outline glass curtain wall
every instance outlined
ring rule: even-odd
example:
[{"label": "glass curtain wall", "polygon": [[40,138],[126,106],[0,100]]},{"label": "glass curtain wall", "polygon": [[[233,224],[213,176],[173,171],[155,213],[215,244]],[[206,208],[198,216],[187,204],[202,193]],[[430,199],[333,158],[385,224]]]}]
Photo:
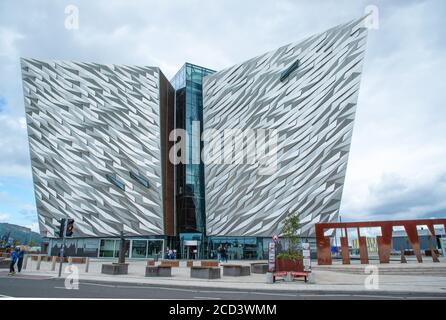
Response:
[{"label": "glass curtain wall", "polygon": [[225,246],[227,254],[228,260],[237,260],[248,259],[253,260],[260,259],[264,259],[263,250],[263,243],[262,238],[250,237],[208,237],[208,248],[209,258],[214,259],[217,257],[217,251],[220,246]]},{"label": "glass curtain wall", "polygon": [[[210,74],[214,73],[215,71],[191,64],[186,63],[175,76],[171,82],[176,91],[176,123],[175,127],[183,129],[187,132],[188,145],[187,164],[181,164],[176,166],[176,204],[177,226],[177,233],[197,233],[205,234],[205,204],[204,167],[201,158],[197,164],[192,163],[194,153],[200,157],[203,144],[200,139],[203,128],[203,112],[202,89],[203,77]],[[194,121],[197,121],[199,129],[192,141]]]},{"label": "glass curtain wall", "polygon": [[[149,240],[145,239],[132,239],[127,242],[126,252],[125,256],[132,258],[154,258],[163,256],[163,250],[164,240],[158,239]],[[116,239],[101,239],[100,244],[99,257],[110,258],[119,256],[120,240]]]}]

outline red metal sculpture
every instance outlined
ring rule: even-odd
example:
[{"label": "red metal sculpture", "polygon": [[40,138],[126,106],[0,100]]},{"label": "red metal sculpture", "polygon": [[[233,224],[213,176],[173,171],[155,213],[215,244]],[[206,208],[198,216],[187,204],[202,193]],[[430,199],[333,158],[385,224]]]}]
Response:
[{"label": "red metal sculpture", "polygon": [[418,237],[417,226],[427,226],[432,236],[435,236],[435,232],[434,225],[443,225],[446,231],[446,219],[421,219],[419,220],[405,220],[383,221],[352,222],[319,223],[315,225],[316,231],[317,255],[319,265],[328,265],[332,264],[330,245],[330,239],[324,235],[325,230],[336,228],[345,229],[345,236],[340,237],[341,243],[342,260],[343,264],[350,264],[350,259],[348,241],[347,228],[357,228],[360,256],[360,260],[362,264],[369,264],[366,240],[360,233],[360,228],[381,227],[381,236],[377,236],[378,252],[380,263],[389,263],[390,257],[393,226],[401,226],[405,229],[407,236],[416,256],[418,262],[422,263],[422,259]]}]

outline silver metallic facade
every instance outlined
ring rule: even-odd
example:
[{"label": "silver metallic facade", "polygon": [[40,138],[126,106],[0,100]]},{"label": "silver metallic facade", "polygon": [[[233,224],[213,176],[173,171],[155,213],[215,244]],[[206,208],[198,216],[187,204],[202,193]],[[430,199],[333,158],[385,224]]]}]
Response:
[{"label": "silver metallic facade", "polygon": [[[32,168],[40,229],[43,236],[56,237],[57,220],[64,217],[75,218],[75,236],[83,237],[116,236],[123,230],[128,236],[147,235],[164,235],[160,127],[160,72],[158,68],[148,67],[138,67],[68,62],[46,62],[22,58],[22,75]],[[151,182],[148,188],[130,176],[131,171]],[[114,176],[125,185],[125,191],[111,183],[107,175]]]},{"label": "silver metallic facade", "polygon": [[[281,233],[283,221],[290,211],[299,213],[302,236],[314,236],[314,224],[318,222],[335,221],[338,215],[351,140],[367,33],[362,19],[336,27],[298,43],[290,44],[204,78],[204,129],[215,129],[221,132],[226,129],[278,129],[278,169],[269,175],[260,175],[258,165],[231,165],[211,164],[205,165],[207,229],[207,236],[250,236],[267,237]],[[281,81],[281,75],[298,60],[298,67]]]}]

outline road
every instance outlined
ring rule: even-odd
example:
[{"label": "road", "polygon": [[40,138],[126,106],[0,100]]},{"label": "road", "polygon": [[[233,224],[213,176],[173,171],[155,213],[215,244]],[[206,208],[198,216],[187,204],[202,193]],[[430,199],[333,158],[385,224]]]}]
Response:
[{"label": "road", "polygon": [[357,300],[372,299],[389,299],[393,300],[410,299],[446,299],[446,294],[420,293],[405,294],[388,292],[355,293],[342,291],[338,292],[308,292],[272,291],[232,290],[225,288],[202,288],[178,286],[143,285],[94,281],[80,281],[78,290],[69,290],[64,287],[64,279],[49,278],[42,276],[18,275],[11,277],[4,273],[0,273],[0,299],[5,298],[79,298],[114,299],[194,299],[217,300],[307,300],[322,299],[326,300],[339,299]]}]

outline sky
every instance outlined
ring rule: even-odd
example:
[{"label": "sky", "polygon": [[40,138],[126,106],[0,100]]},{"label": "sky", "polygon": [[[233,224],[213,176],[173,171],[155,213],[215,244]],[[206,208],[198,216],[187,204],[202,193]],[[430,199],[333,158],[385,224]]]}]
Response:
[{"label": "sky", "polygon": [[[19,61],[20,57],[151,66],[158,66],[170,79],[186,61],[216,70],[220,70],[286,44],[298,41],[334,26],[363,16],[367,7],[372,5],[379,10],[379,29],[370,29],[348,167],[341,207],[342,221],[400,219],[446,217],[446,31],[446,0],[412,1],[408,0],[378,1],[341,0],[331,1],[295,1],[225,0],[203,1],[194,0],[144,1],[91,0],[83,1],[32,1],[0,0],[0,222],[16,223],[38,230],[29,154]],[[68,5],[77,6],[79,15],[79,29],[67,29],[65,23],[68,15],[64,12]]]}]

